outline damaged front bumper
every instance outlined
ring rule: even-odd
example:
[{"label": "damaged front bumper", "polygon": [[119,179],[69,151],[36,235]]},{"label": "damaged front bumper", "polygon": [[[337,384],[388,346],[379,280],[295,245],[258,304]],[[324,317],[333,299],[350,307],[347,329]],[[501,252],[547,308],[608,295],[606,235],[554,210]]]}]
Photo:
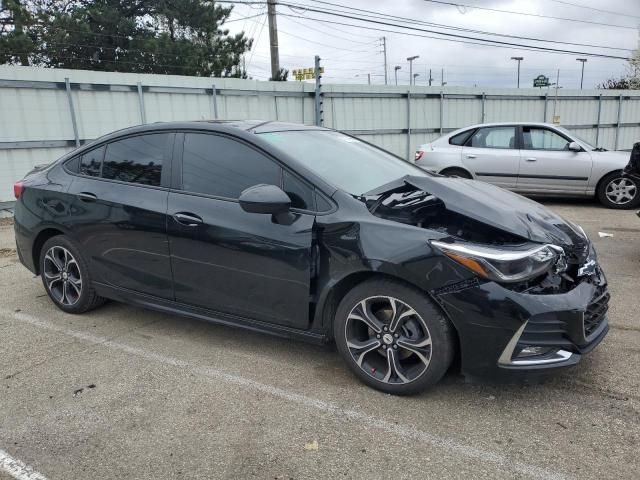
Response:
[{"label": "damaged front bumper", "polygon": [[609,295],[605,276],[597,265],[590,275],[582,277],[577,285],[567,293],[549,294],[518,293],[493,282],[466,282],[457,289],[452,286],[440,292],[433,292],[435,297],[455,325],[460,337],[463,373],[470,377],[496,376],[506,378],[571,366],[577,364],[582,355],[588,352],[601,342],[608,332],[607,314]]}]

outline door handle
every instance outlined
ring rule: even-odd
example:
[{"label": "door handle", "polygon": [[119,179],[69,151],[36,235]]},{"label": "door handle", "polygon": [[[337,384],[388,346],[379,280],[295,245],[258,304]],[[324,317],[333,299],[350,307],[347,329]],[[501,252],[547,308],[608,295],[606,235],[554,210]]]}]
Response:
[{"label": "door handle", "polygon": [[474,154],[467,154],[467,158],[471,159],[475,159],[476,157],[476,155]]},{"label": "door handle", "polygon": [[179,212],[173,215],[174,220],[181,224],[186,226],[193,227],[197,226],[203,223],[202,218],[192,213]]},{"label": "door handle", "polygon": [[94,202],[97,200],[97,196],[94,194],[87,192],[81,192],[76,195],[81,201],[86,202]]},{"label": "door handle", "polygon": [[530,162],[534,162],[538,160],[534,157],[529,157],[525,159],[527,160],[525,161]]}]

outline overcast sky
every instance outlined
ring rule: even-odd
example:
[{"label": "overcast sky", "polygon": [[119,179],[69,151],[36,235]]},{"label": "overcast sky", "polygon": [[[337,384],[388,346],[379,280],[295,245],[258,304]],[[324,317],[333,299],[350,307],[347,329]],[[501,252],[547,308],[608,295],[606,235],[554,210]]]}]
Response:
[{"label": "overcast sky", "polygon": [[[524,57],[521,67],[521,86],[530,86],[535,75],[545,74],[555,81],[556,69],[560,68],[560,85],[565,88],[580,88],[580,63],[574,59],[583,55],[529,51],[518,47],[499,48],[375,31],[371,28],[398,30],[392,27],[371,24],[365,29],[317,22],[307,18],[318,18],[357,25],[355,20],[324,15],[279,5],[277,9],[281,66],[290,70],[301,67],[312,67],[314,54],[322,56],[326,83],[367,83],[367,73],[372,74],[371,83],[384,83],[384,68],[380,37],[386,36],[389,68],[389,82],[393,83],[393,66],[400,65],[399,83],[407,85],[409,76],[407,56],[420,55],[414,63],[414,73],[419,73],[417,84],[427,84],[428,68],[432,69],[433,83],[439,85],[443,68],[446,85],[461,86],[514,87],[516,82],[516,62],[509,58],[516,55]],[[638,26],[640,22],[640,0],[449,0],[467,5],[630,27],[624,28],[513,14],[438,4],[422,0],[325,0],[334,3],[422,21],[503,34],[627,49],[638,48]],[[252,77],[266,80],[270,75],[268,29],[264,5],[237,5],[227,26],[233,32],[244,30],[254,41],[254,47],[246,57],[247,70]],[[585,67],[584,88],[591,88],[608,78],[624,74],[626,61],[589,57]],[[543,46],[577,51],[605,53],[624,57],[631,55],[629,51],[547,43]],[[279,0],[322,9],[327,6],[313,0]],[[541,45],[537,42],[500,37],[490,37],[503,41]],[[482,35],[448,30],[463,35],[486,37]],[[306,18],[290,18],[288,14]],[[422,25],[417,27],[427,29],[432,27]],[[595,9],[605,10],[616,13],[606,13]],[[259,15],[249,19],[240,18]]]}]

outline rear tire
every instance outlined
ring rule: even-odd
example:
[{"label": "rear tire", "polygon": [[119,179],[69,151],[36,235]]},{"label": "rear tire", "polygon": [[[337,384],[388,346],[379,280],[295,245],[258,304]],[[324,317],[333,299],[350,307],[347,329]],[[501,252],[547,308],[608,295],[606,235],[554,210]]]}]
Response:
[{"label": "rear tire", "polygon": [[436,384],[446,372],[451,364],[454,354],[454,333],[451,324],[425,294],[414,288],[394,280],[374,279],[359,284],[346,294],[338,307],[334,321],[334,336],[338,351],[354,374],[367,385],[387,393],[405,395],[419,393]]},{"label": "rear tire", "polygon": [[42,247],[39,260],[42,281],[47,293],[56,306],[67,313],[78,314],[86,312],[95,308],[104,303],[105,299],[97,295],[93,286],[88,266],[74,242],[64,235],[57,235],[47,240]]},{"label": "rear tire", "polygon": [[467,171],[463,169],[459,168],[449,168],[441,172],[442,175],[449,177],[454,177],[467,179],[471,179],[473,178],[471,174]]},{"label": "rear tire", "polygon": [[613,172],[607,175],[599,182],[596,193],[598,199],[605,207],[613,209],[631,209],[637,207],[640,202],[640,186],[637,181],[629,177],[623,176],[622,171],[618,172]]}]

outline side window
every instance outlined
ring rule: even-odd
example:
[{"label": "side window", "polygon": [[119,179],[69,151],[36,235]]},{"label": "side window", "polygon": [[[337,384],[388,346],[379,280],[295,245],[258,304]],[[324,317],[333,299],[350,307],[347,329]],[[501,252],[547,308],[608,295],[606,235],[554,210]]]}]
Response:
[{"label": "side window", "polygon": [[528,150],[539,150],[560,151],[567,150],[570,142],[565,138],[557,133],[547,129],[542,128],[528,127],[524,126],[523,129],[523,134],[524,148]]},{"label": "side window", "polygon": [[103,160],[105,149],[104,145],[103,147],[98,148],[86,153],[81,156],[80,161],[79,173],[83,175],[98,177],[100,176],[101,168]]},{"label": "side window", "polygon": [[170,134],[165,133],[149,134],[136,136],[113,142],[107,145],[102,174],[102,178],[146,185],[159,186],[161,181],[162,165]]},{"label": "side window", "polygon": [[470,136],[474,131],[473,129],[457,134],[449,139],[449,144],[459,146],[463,146],[469,138]]},{"label": "side window", "polygon": [[477,148],[513,149],[516,148],[516,128],[513,126],[507,126],[505,127],[487,127],[478,129],[469,139],[466,143],[466,146]]},{"label": "side window", "polygon": [[297,208],[309,210],[314,210],[313,195],[313,189],[286,171],[283,171],[283,189],[291,199],[291,205],[293,208]]},{"label": "side window", "polygon": [[184,149],[182,167],[182,188],[186,191],[237,199],[242,191],[249,187],[259,184],[267,184],[280,185],[281,168],[266,156],[244,144],[232,139],[220,135],[208,134],[186,133],[184,141]]}]

